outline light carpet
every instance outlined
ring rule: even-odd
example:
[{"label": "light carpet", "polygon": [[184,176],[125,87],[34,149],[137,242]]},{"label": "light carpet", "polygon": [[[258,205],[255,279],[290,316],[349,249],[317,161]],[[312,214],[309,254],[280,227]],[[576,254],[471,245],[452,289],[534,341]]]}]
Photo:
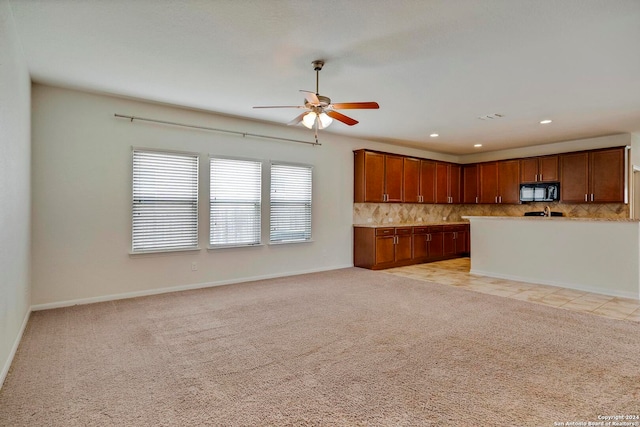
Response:
[{"label": "light carpet", "polygon": [[320,273],[51,310],[33,313],[0,396],[0,424],[4,426],[267,426],[271,425],[350,426],[551,426],[564,422],[597,422],[601,416],[640,414],[640,323],[598,317],[386,274],[353,268]]}]

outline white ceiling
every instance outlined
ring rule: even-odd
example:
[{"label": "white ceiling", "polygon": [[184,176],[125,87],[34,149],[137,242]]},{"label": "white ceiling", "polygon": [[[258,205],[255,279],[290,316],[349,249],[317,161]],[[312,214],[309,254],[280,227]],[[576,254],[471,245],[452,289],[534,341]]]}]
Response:
[{"label": "white ceiling", "polygon": [[[188,0],[9,0],[33,81],[139,98],[284,124],[300,113],[294,109],[254,110],[254,105],[299,105],[304,101],[298,89],[315,90],[315,73],[310,62],[320,58],[327,62],[320,74],[320,93],[337,102],[378,101],[380,110],[342,110],[361,122],[352,128],[336,121],[325,131],[455,154],[474,153],[473,143],[481,143],[489,151],[640,130],[640,0]],[[497,113],[505,115],[502,119],[482,121],[477,117]],[[553,118],[553,124],[539,125],[539,120]],[[428,137],[436,131],[438,138]]]}]

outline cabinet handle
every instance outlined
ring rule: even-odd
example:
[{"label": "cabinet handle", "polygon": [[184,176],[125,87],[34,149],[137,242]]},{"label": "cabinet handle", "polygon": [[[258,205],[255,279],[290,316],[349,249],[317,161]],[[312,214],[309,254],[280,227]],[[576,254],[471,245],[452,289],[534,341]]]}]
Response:
[{"label": "cabinet handle", "polygon": [[543,174],[540,174],[539,177],[539,181],[543,181]]},{"label": "cabinet handle", "polygon": [[502,196],[499,196],[499,203],[502,203]]},{"label": "cabinet handle", "polygon": [[536,174],[535,177],[535,181],[538,182],[538,174]]},{"label": "cabinet handle", "polygon": [[478,201],[478,196],[476,196],[475,198],[475,202],[477,205]]},{"label": "cabinet handle", "polygon": [[494,201],[494,203],[498,203],[497,198],[498,200],[498,196],[495,196]]},{"label": "cabinet handle", "polygon": [[594,200],[594,195],[592,192],[591,197],[591,202],[595,201]]},{"label": "cabinet handle", "polygon": [[588,202],[588,196],[589,195],[585,194],[585,202]]}]

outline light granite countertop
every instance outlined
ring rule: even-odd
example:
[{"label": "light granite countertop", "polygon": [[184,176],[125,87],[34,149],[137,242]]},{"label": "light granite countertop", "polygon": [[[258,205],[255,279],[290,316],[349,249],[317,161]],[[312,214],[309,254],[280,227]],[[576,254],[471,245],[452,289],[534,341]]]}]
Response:
[{"label": "light granite countertop", "polygon": [[541,221],[575,221],[598,222],[640,222],[640,219],[626,218],[598,218],[576,217],[568,217],[564,216],[560,217],[526,216],[463,216],[462,218],[467,220],[474,219],[488,219],[511,220]]},{"label": "light granite countertop", "polygon": [[353,224],[354,227],[375,228],[381,228],[404,227],[418,227],[423,226],[446,225],[468,225],[470,221],[466,220],[464,221],[452,221],[430,222],[421,222],[399,223],[391,223],[377,224],[373,223],[359,224]]}]

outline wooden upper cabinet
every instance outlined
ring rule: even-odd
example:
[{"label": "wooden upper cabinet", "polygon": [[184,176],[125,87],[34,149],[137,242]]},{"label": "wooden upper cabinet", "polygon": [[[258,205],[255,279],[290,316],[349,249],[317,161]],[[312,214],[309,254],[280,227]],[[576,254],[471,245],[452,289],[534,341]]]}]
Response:
[{"label": "wooden upper cabinet", "polygon": [[573,203],[588,202],[589,184],[589,154],[586,152],[577,152],[579,153],[564,154],[560,156],[561,183],[560,184],[561,201]]},{"label": "wooden upper cabinet", "polygon": [[611,202],[624,203],[625,182],[624,169],[625,154],[624,147],[564,154],[560,155],[560,166],[561,178],[560,189],[562,202],[582,203],[587,202],[606,203]]},{"label": "wooden upper cabinet", "polygon": [[463,190],[462,203],[479,203],[479,185],[478,166],[475,164],[471,164],[462,166],[463,182],[462,186]]},{"label": "wooden upper cabinet", "polygon": [[539,164],[539,173],[538,180],[541,182],[555,182],[559,181],[559,155],[553,155],[551,156],[546,156],[538,158]]},{"label": "wooden upper cabinet", "polygon": [[498,169],[497,162],[490,162],[478,164],[480,189],[479,194],[479,203],[497,203],[498,189]]},{"label": "wooden upper cabinet", "polygon": [[408,203],[435,203],[435,161],[426,160],[404,157],[403,202]]},{"label": "wooden upper cabinet", "polygon": [[429,160],[420,160],[420,187],[421,203],[436,203],[436,162]]},{"label": "wooden upper cabinet", "polygon": [[519,181],[518,179],[520,175],[519,166],[520,164],[518,160],[507,160],[498,162],[498,203],[506,203],[515,204],[519,203]]},{"label": "wooden upper cabinet", "polygon": [[460,165],[456,164],[449,164],[449,187],[450,203],[461,203],[462,200],[461,195],[461,173],[462,169]]},{"label": "wooden upper cabinet", "polygon": [[461,165],[441,162],[436,162],[435,199],[436,203],[461,203]]},{"label": "wooden upper cabinet", "polygon": [[404,160],[403,156],[384,154],[385,162],[385,186],[386,202],[402,202],[403,190],[403,174]]},{"label": "wooden upper cabinet", "polygon": [[521,171],[520,181],[524,183],[533,182],[537,182],[537,178],[539,174],[538,169],[538,158],[526,158],[520,160],[520,173]]},{"label": "wooden upper cabinet", "polygon": [[552,155],[550,156],[537,157],[521,159],[520,162],[520,182],[526,183],[535,182],[554,182],[559,181],[559,155]]},{"label": "wooden upper cabinet", "polygon": [[624,163],[625,157],[624,148],[616,148],[614,149],[594,151],[590,153],[590,181],[591,201],[596,202],[624,202],[624,193],[625,189],[624,176],[624,171],[625,167]]},{"label": "wooden upper cabinet", "polygon": [[449,203],[448,181],[448,177],[449,171],[447,163],[437,162],[436,165],[436,182],[435,186],[436,190],[436,203]]},{"label": "wooden upper cabinet", "polygon": [[519,203],[519,187],[520,165],[519,160],[508,160],[504,161],[482,163],[478,165],[479,169],[479,175],[480,189],[479,202],[492,204],[499,203]]},{"label": "wooden upper cabinet", "polygon": [[404,158],[403,183],[403,201],[406,203],[416,203],[420,202],[420,159],[410,158]]},{"label": "wooden upper cabinet", "polygon": [[403,176],[404,160],[403,156],[386,154],[357,149],[354,153],[354,202],[358,203],[369,202],[385,202],[389,201],[398,202],[402,202],[403,188]]},{"label": "wooden upper cabinet", "polygon": [[354,152],[354,202],[358,203],[369,202],[383,202],[385,197],[384,168],[384,154],[359,150]]}]

